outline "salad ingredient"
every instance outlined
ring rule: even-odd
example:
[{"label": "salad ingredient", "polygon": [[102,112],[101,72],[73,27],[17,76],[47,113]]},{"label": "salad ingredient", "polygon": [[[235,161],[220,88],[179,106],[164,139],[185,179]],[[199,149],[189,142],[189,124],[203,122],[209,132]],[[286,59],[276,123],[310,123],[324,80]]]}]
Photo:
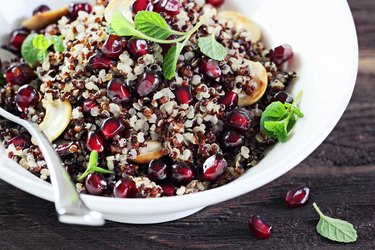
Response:
[{"label": "salad ingredient", "polygon": [[[132,10],[136,15],[135,11],[138,12],[144,10],[146,11],[147,5],[145,9],[140,8],[142,7],[145,1],[150,2],[147,0],[135,0],[137,1],[131,0],[111,0],[107,6],[105,10],[105,11],[104,15],[107,22],[110,23],[113,15],[116,12],[120,12],[129,22],[133,22],[133,15]],[[133,9],[133,2],[134,4],[134,11]]]},{"label": "salad ingredient", "polygon": [[238,105],[238,101],[239,99],[238,94],[233,91],[227,91],[224,96],[223,96],[217,101],[220,103],[225,105],[226,109],[226,110],[230,110],[234,108]]},{"label": "salad ingredient", "polygon": [[117,181],[113,190],[114,197],[119,198],[135,198],[137,194],[137,189],[136,184],[133,180],[125,178],[126,179],[124,179]]},{"label": "salad ingredient", "polygon": [[21,112],[25,112],[27,108],[34,107],[39,103],[40,99],[40,95],[38,91],[33,87],[29,85],[24,85],[18,89],[15,100],[18,108]]},{"label": "salad ingredient", "polygon": [[204,162],[203,167],[203,175],[204,179],[211,182],[216,180],[224,173],[227,168],[228,164],[224,157],[220,154],[217,154],[210,157]]},{"label": "salad ingredient", "polygon": [[85,188],[87,193],[92,194],[90,195],[102,196],[107,192],[108,186],[108,182],[105,177],[101,174],[97,173],[92,173],[88,175],[85,181]]},{"label": "salad ingredient", "polygon": [[300,92],[297,97],[293,104],[286,103],[276,102],[271,103],[265,110],[262,115],[261,120],[261,128],[267,135],[277,139],[281,142],[286,142],[292,129],[295,125],[298,118],[303,118],[304,116],[300,109],[296,106],[299,102],[302,96],[302,92]]},{"label": "salad ingredient", "polygon": [[210,4],[217,8],[221,7],[224,3],[224,0],[206,0],[206,3]]},{"label": "salad ingredient", "polygon": [[266,239],[270,237],[272,226],[267,223],[263,218],[258,215],[251,215],[249,218],[248,222],[248,226],[251,233],[256,237],[262,239]]},{"label": "salad ingredient", "polygon": [[243,29],[247,30],[249,34],[248,34],[252,42],[254,43],[258,42],[261,38],[261,30],[259,26],[253,21],[247,17],[237,12],[233,11],[220,11],[218,14],[218,19],[225,20],[229,22],[233,22],[235,27],[236,27],[236,30],[240,30]]},{"label": "salad ingredient", "polygon": [[155,73],[151,71],[147,71],[137,78],[137,82],[136,91],[140,97],[143,97],[148,96],[153,93],[157,90],[161,82],[161,80],[159,76]]},{"label": "salad ingredient", "polygon": [[278,102],[285,103],[293,103],[294,100],[292,96],[288,93],[284,91],[280,91],[275,94],[275,96],[270,100],[273,102],[280,101]]},{"label": "salad ingredient", "polygon": [[102,53],[107,57],[111,59],[117,59],[121,55],[124,50],[124,47],[123,40],[121,37],[114,35],[110,35],[106,41],[103,45],[102,49]]},{"label": "salad ingredient", "polygon": [[177,185],[186,185],[191,181],[192,181],[194,174],[192,168],[187,163],[183,162],[178,162],[172,166],[172,174],[171,178],[173,182]]},{"label": "salad ingredient", "polygon": [[21,51],[21,48],[24,41],[30,33],[30,32],[24,29],[15,29],[10,35],[9,47],[12,51],[17,52],[17,53]]},{"label": "salad ingredient", "polygon": [[103,55],[102,53],[98,52],[89,58],[89,61],[87,66],[88,70],[95,72],[99,72],[101,70],[109,70],[111,67],[113,62],[112,61],[112,60],[104,56]]},{"label": "salad ingredient", "polygon": [[206,37],[200,37],[198,40],[198,44],[200,49],[202,53],[208,57],[218,61],[220,61],[224,60],[227,54],[226,48],[221,45],[216,39],[216,29],[213,33]]},{"label": "salad ingredient", "polygon": [[132,13],[135,15],[140,11],[142,11],[146,10],[148,6],[150,3],[150,1],[148,0],[135,0],[131,6]]},{"label": "salad ingredient", "polygon": [[[114,172],[109,170],[108,170],[98,167],[98,152],[94,150],[90,153],[89,162],[85,171],[82,175],[79,176],[78,181],[81,181],[87,177],[91,174],[99,174],[97,173],[104,174],[110,174]],[[97,178],[102,176],[96,176],[95,179],[99,179]]]},{"label": "salad ingredient", "polygon": [[114,102],[116,103],[120,103],[124,104],[130,101],[131,99],[131,92],[128,86],[126,85],[124,80],[118,78],[114,78],[108,83],[107,88],[107,94],[110,99]]},{"label": "salad ingredient", "polygon": [[320,218],[319,222],[316,227],[317,231],[320,235],[333,241],[345,243],[349,243],[357,241],[357,232],[351,223],[346,221],[329,217],[323,214],[318,207],[316,203],[313,203],[313,206],[317,213],[319,214]]},{"label": "salad ingredient", "polygon": [[8,83],[21,86],[27,84],[36,79],[36,75],[31,67],[26,64],[22,63],[16,63],[7,68],[4,73],[5,77],[5,79]]},{"label": "salad ingredient", "polygon": [[39,126],[44,133],[46,135],[50,142],[52,142],[60,136],[65,130],[69,124],[72,114],[72,106],[68,100],[63,101],[59,99],[53,100],[50,98],[48,99],[43,99],[42,104],[45,110],[45,116],[43,120],[39,125]]},{"label": "salad ingredient", "polygon": [[288,44],[284,44],[282,45],[277,47],[273,50],[270,50],[269,54],[270,60],[276,64],[278,66],[280,66],[292,58],[294,53],[292,47]]},{"label": "salad ingredient", "polygon": [[135,40],[130,40],[127,44],[128,49],[130,54],[135,58],[138,58],[149,53],[149,48],[148,44],[145,40],[139,39],[133,39]]},{"label": "salad ingredient", "polygon": [[104,152],[105,148],[104,141],[103,137],[99,133],[91,131],[90,131],[87,136],[86,141],[86,146],[87,150],[91,152],[96,151],[99,153],[100,153]]},{"label": "salad ingredient", "polygon": [[48,25],[55,22],[60,19],[60,18],[69,14],[69,10],[66,6],[61,8],[44,12],[40,12],[26,20],[22,23],[23,27],[29,30],[34,30],[36,31],[46,27]]},{"label": "salad ingredient", "polygon": [[7,147],[12,144],[17,148],[19,149],[23,149],[26,148],[30,146],[30,141],[25,136],[19,135],[20,136],[16,136],[4,142],[4,146]]},{"label": "salad ingredient", "polygon": [[224,132],[222,135],[221,141],[224,148],[229,150],[231,149],[238,148],[244,145],[245,141],[245,139],[243,135],[242,135],[238,132],[234,130],[231,130]]},{"label": "salad ingredient", "polygon": [[87,12],[87,13],[91,13],[92,9],[92,6],[90,4],[86,3],[71,3],[69,6],[68,11],[69,9],[69,15],[72,20],[76,20],[80,11]]},{"label": "salad ingredient", "polygon": [[148,10],[151,11],[159,13],[161,13],[163,12],[170,16],[175,16],[179,14],[181,10],[182,6],[180,1],[178,0],[153,0],[149,6],[148,4]]},{"label": "salad ingredient", "polygon": [[125,128],[122,122],[118,119],[114,117],[110,117],[105,120],[104,121],[101,126],[101,132],[105,139],[109,140],[113,138],[117,135],[121,133],[125,130]]},{"label": "salad ingredient", "polygon": [[157,141],[148,141],[144,142],[145,146],[139,148],[139,154],[136,158],[132,159],[132,161],[138,164],[147,164],[153,160],[158,159],[165,155],[166,153],[161,143]]},{"label": "salad ingredient", "polygon": [[179,104],[189,104],[193,101],[193,97],[192,88],[191,86],[177,86],[174,92],[176,100]]},{"label": "salad ingredient", "polygon": [[34,9],[33,14],[34,15],[38,15],[36,14],[41,13],[45,12],[50,11],[50,8],[46,5],[42,5],[38,6],[38,7]]},{"label": "salad ingredient", "polygon": [[252,123],[251,116],[249,112],[249,111],[243,108],[237,108],[230,112],[226,120],[227,125],[232,128],[235,129],[239,130],[244,132],[249,130],[252,126]]},{"label": "salad ingredient", "polygon": [[157,182],[163,181],[167,179],[167,177],[168,165],[161,161],[156,159],[151,161],[148,166],[148,173],[147,175],[150,180]]},{"label": "salad ingredient", "polygon": [[201,73],[211,78],[217,78],[221,76],[222,72],[218,64],[215,60],[207,58],[202,58],[199,65]]},{"label": "salad ingredient", "polygon": [[161,185],[162,191],[163,189],[162,193],[162,196],[175,196],[176,194],[176,187],[172,184],[163,184],[165,185]]},{"label": "salad ingredient", "polygon": [[244,91],[240,91],[238,105],[242,107],[247,106],[249,106],[259,101],[265,93],[268,85],[268,77],[267,72],[264,66],[260,63],[259,62],[247,61],[247,64],[250,65],[250,70],[252,78],[253,76],[253,81],[257,83],[254,90],[250,93],[249,94]]},{"label": "salad ingredient", "polygon": [[299,186],[301,187],[297,187],[287,192],[285,199],[285,203],[288,207],[293,208],[304,206],[307,202],[309,198],[310,193],[310,189],[308,187],[304,186]]}]

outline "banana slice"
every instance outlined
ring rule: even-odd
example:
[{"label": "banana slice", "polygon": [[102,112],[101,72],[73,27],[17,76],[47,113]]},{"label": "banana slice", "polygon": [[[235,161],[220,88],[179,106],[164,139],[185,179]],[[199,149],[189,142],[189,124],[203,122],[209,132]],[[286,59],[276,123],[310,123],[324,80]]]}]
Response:
[{"label": "banana slice", "polygon": [[[57,100],[46,99],[42,100],[42,104],[46,111],[44,119],[39,125],[39,126],[44,133],[46,135],[50,142],[52,142],[60,136],[65,130],[69,124],[71,119],[72,113],[72,107],[69,101],[65,100],[66,101]],[[33,140],[33,144],[35,144],[34,142]]]},{"label": "banana slice", "polygon": [[251,41],[255,43],[256,42],[258,42],[261,38],[261,30],[259,26],[253,21],[247,17],[237,12],[233,11],[220,11],[218,15],[218,19],[224,19],[222,20],[232,21],[234,24],[236,29],[240,30],[242,28],[247,30],[250,34],[249,36]]},{"label": "banana slice", "polygon": [[132,161],[138,164],[146,164],[150,162],[155,159],[158,159],[162,157],[167,154],[167,152],[163,147],[161,143],[156,141],[145,141],[146,147],[143,147],[139,149],[139,155],[134,159]]},{"label": "banana slice", "polygon": [[68,7],[62,7],[62,8],[54,10],[46,11],[47,12],[38,13],[30,18],[26,20],[22,23],[22,26],[30,30],[39,30],[46,27],[48,25],[59,20],[62,17],[69,14],[69,12]]},{"label": "banana slice", "polygon": [[257,88],[253,91],[251,95],[247,95],[243,90],[239,94],[239,98],[238,105],[241,106],[248,106],[253,104],[260,100],[264,94],[267,88],[268,82],[268,77],[267,72],[265,68],[261,63],[248,60],[246,60],[245,64],[249,64],[250,66],[250,71],[254,81],[257,83]]},{"label": "banana slice", "polygon": [[132,3],[133,5],[134,0],[112,0],[108,5],[105,10],[105,18],[108,23],[109,23],[111,19],[113,14],[117,11],[120,11],[129,21],[133,22],[133,15],[131,9]]}]

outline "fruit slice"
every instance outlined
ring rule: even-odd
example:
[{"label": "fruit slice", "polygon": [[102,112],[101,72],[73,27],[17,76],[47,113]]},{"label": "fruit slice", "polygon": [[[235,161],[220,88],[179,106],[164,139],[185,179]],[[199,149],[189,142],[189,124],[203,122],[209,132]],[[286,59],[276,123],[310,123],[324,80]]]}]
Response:
[{"label": "fruit slice", "polygon": [[28,29],[29,30],[39,30],[43,28],[52,23],[57,21],[62,17],[69,14],[68,7],[66,6],[61,8],[44,12],[40,12],[26,20],[22,23],[23,27]]},{"label": "fruit slice", "polygon": [[248,95],[243,91],[242,90],[239,94],[239,98],[238,105],[241,106],[248,106],[253,104],[257,102],[264,94],[267,88],[268,81],[268,77],[267,72],[263,65],[261,63],[248,60],[246,60],[245,64],[249,64],[250,66],[250,71],[254,81],[258,84],[257,85],[256,89],[250,94],[252,95]]},{"label": "fruit slice", "polygon": [[250,33],[250,37],[251,41],[255,43],[259,41],[261,37],[261,31],[259,26],[253,21],[247,17],[237,12],[233,11],[220,11],[218,15],[218,19],[220,20],[221,19],[233,22],[237,30],[244,29],[245,29]]},{"label": "fruit slice", "polygon": [[163,148],[161,143],[156,141],[147,141],[145,142],[146,146],[139,149],[139,154],[136,158],[132,159],[132,161],[138,164],[146,164],[152,161],[153,160],[158,159],[162,157],[167,154],[167,151]]},{"label": "fruit slice", "polygon": [[[66,101],[61,101],[60,99],[56,100],[47,99],[43,99],[42,102],[43,106],[46,110],[46,114],[43,121],[38,125],[44,133],[46,135],[50,142],[52,142],[60,136],[65,130],[69,124],[71,119],[72,111],[72,107],[69,101],[65,100]],[[35,144],[34,141],[33,139],[33,144]]]},{"label": "fruit slice", "polygon": [[133,22],[133,17],[131,9],[132,3],[133,5],[134,0],[112,0],[108,5],[105,10],[105,18],[108,23],[109,23],[112,17],[112,16],[115,12],[120,11],[129,21]]}]

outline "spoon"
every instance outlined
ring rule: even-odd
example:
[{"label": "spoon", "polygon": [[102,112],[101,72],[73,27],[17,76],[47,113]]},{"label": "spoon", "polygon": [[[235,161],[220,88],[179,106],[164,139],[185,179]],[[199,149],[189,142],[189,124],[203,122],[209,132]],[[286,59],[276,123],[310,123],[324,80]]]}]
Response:
[{"label": "spoon", "polygon": [[[54,195],[55,206],[58,216],[60,222],[70,224],[74,224],[94,226],[99,226],[104,225],[105,222],[101,213],[95,211],[91,211],[84,203],[81,199],[76,189],[71,180],[69,175],[64,168],[60,158],[47,138],[37,124],[22,119],[12,114],[1,108],[0,109],[0,116],[22,126],[31,134],[42,153],[49,169],[51,182]],[[16,57],[6,50],[0,49],[0,58],[10,61]]]}]

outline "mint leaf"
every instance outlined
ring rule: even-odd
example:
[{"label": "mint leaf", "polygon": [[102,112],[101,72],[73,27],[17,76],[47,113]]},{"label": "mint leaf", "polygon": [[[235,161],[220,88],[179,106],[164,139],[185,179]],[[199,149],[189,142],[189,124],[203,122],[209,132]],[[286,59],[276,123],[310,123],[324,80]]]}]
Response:
[{"label": "mint leaf", "polygon": [[198,45],[202,53],[211,58],[215,60],[220,61],[224,60],[227,55],[227,51],[226,51],[225,47],[216,40],[215,35],[216,31],[215,30],[212,34],[206,37],[202,37],[198,39]]},{"label": "mint leaf", "polygon": [[336,242],[349,243],[357,241],[357,232],[352,224],[346,221],[329,217],[323,214],[318,207],[316,203],[313,203],[313,207],[320,216],[320,219],[316,227],[317,232],[322,236]]},{"label": "mint leaf", "polygon": [[85,172],[80,176],[77,179],[77,181],[81,181],[85,178],[90,174],[93,173],[112,174],[113,172],[114,171],[104,169],[97,166],[98,164],[98,152],[94,150],[95,151],[92,151],[89,158],[89,162]]},{"label": "mint leaf", "polygon": [[48,52],[45,50],[40,50],[38,53],[37,57],[38,61],[43,62],[47,57],[48,59]]},{"label": "mint leaf", "polygon": [[106,28],[106,33],[110,35],[116,34],[116,33],[113,29],[110,23]]},{"label": "mint leaf", "polygon": [[33,46],[33,41],[37,34],[30,34],[24,41],[21,48],[21,52],[22,56],[28,63],[32,64],[38,61],[38,54],[41,51]]},{"label": "mint leaf", "polygon": [[181,43],[178,43],[174,46],[170,48],[164,58],[163,67],[163,72],[164,76],[167,80],[171,80],[175,75],[177,68],[178,58],[186,44],[189,40],[190,37],[187,37],[186,40]]},{"label": "mint leaf", "polygon": [[115,32],[116,35],[121,36],[133,36],[137,35],[136,28],[135,30],[134,24],[131,23],[126,17],[122,15],[120,11],[118,11],[113,14],[110,24],[111,29]]},{"label": "mint leaf", "polygon": [[303,117],[303,114],[295,104],[299,102],[301,94],[299,94],[297,98],[295,103],[291,104],[287,103],[284,104],[280,102],[274,102],[269,105],[262,114],[260,125],[263,132],[267,135],[271,137],[276,138],[282,143],[288,141],[289,134],[296,123],[297,119]]},{"label": "mint leaf", "polygon": [[53,37],[52,35],[50,39],[52,44],[53,44],[54,48],[55,51],[60,53],[65,51],[64,41],[63,36],[58,36],[54,35]]},{"label": "mint leaf", "polygon": [[41,50],[47,50],[50,46],[51,44],[44,35],[40,34],[38,35],[36,35],[33,40],[32,43],[35,48]]},{"label": "mint leaf", "polygon": [[184,34],[186,33],[182,33],[171,30],[169,26],[165,20],[159,13],[148,11],[141,11],[136,14],[134,21],[135,21],[135,26],[137,30],[150,37],[152,37],[158,39],[166,39],[172,35],[175,34]]}]

